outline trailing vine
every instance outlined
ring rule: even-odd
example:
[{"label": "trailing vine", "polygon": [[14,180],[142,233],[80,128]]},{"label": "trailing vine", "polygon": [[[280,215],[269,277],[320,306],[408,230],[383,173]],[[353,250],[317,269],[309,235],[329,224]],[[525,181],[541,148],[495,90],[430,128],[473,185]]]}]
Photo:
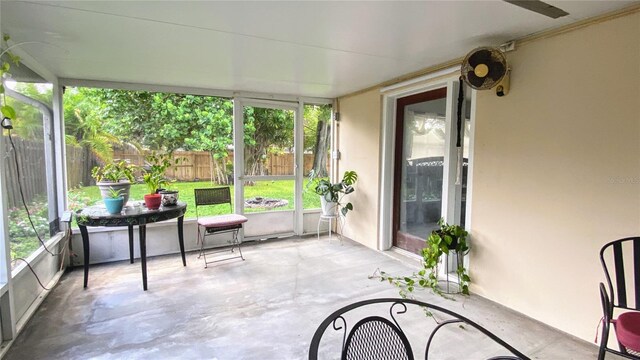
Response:
[{"label": "trailing vine", "polygon": [[[18,66],[20,62],[20,57],[15,55],[9,51],[12,46],[8,46],[7,42],[10,40],[10,36],[6,34],[3,34],[2,42],[3,50],[0,54],[0,58],[1,57],[6,54],[9,59],[8,61],[2,60],[0,66],[0,79],[4,80],[11,77],[10,71],[11,67],[11,63]],[[6,95],[5,90],[4,83],[0,81],[0,93],[2,97],[2,105],[0,109],[2,116],[13,120],[16,118],[16,113],[14,108],[7,103]],[[13,45],[15,46],[19,44]]]},{"label": "trailing vine", "polygon": [[471,280],[464,265],[463,258],[469,252],[469,247],[466,240],[468,232],[458,225],[449,225],[441,218],[438,222],[440,229],[432,232],[427,239],[425,246],[421,251],[423,268],[417,272],[407,276],[393,276],[383,271],[373,275],[369,278],[377,278],[384,282],[385,281],[399,288],[399,295],[403,298],[411,297],[411,293],[418,287],[431,289],[436,294],[449,298],[438,286],[438,272],[437,270],[440,259],[443,254],[449,254],[450,250],[455,250],[457,257],[457,267],[456,272],[458,276],[460,292],[465,295],[469,295],[469,284]]}]

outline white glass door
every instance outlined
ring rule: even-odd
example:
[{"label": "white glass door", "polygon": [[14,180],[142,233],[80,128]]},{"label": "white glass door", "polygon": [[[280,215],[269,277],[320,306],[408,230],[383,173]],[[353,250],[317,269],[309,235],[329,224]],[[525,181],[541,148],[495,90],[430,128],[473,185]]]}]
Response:
[{"label": "white glass door", "polygon": [[298,163],[299,157],[296,153],[297,129],[296,122],[300,118],[298,103],[285,103],[235,98],[234,103],[234,148],[235,212],[246,215],[250,220],[245,224],[244,237],[265,238],[296,234],[299,220],[301,191],[300,173]]}]

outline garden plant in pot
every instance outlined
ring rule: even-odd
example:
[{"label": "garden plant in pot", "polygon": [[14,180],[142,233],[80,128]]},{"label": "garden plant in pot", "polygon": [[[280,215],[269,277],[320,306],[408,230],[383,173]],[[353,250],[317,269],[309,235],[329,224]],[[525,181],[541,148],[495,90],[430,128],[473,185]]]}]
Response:
[{"label": "garden plant in pot", "polygon": [[110,190],[117,190],[122,197],[125,205],[127,203],[129,196],[131,184],[134,180],[134,174],[135,166],[126,162],[125,160],[120,160],[122,161],[109,163],[101,167],[97,166],[92,169],[92,178],[93,176],[104,200],[110,197]]},{"label": "garden plant in pot", "polygon": [[308,184],[315,184],[314,192],[319,195],[321,199],[322,213],[325,216],[336,216],[339,208],[343,216],[346,216],[348,211],[353,210],[353,206],[351,202],[344,204],[341,203],[343,197],[354,192],[355,190],[353,186],[359,177],[355,171],[345,171],[345,172],[341,181],[337,183],[332,183],[327,179],[314,179],[313,170],[308,177],[312,180]]},{"label": "garden plant in pot", "polygon": [[144,169],[143,181],[147,187],[148,193],[144,195],[144,199],[147,209],[152,210],[158,209],[161,205],[162,195],[158,192],[169,183],[165,177],[165,172],[172,164],[167,155],[158,155],[154,153],[153,154],[146,156],[145,159],[148,164]]},{"label": "garden plant in pot", "polygon": [[169,188],[170,189],[164,189],[160,191],[159,192],[162,198],[161,197],[161,202],[163,206],[176,206],[178,201],[179,192],[178,190]]},{"label": "garden plant in pot", "polygon": [[371,278],[378,278],[382,281],[386,281],[396,286],[400,289],[400,296],[406,298],[416,287],[429,288],[435,293],[447,297],[439,285],[438,274],[438,265],[443,254],[449,254],[451,250],[456,252],[457,259],[458,293],[469,295],[469,284],[471,280],[467,270],[464,266],[464,257],[469,251],[469,247],[466,240],[468,232],[458,225],[448,225],[442,217],[438,222],[440,229],[432,231],[426,241],[425,246],[422,250],[422,264],[423,268],[417,272],[407,276],[392,276],[382,271],[377,275],[372,276]]},{"label": "garden plant in pot", "polygon": [[121,190],[112,188],[109,191],[109,196],[103,199],[105,206],[107,210],[110,214],[115,215],[120,214],[123,208],[124,204],[124,198],[121,194]]}]

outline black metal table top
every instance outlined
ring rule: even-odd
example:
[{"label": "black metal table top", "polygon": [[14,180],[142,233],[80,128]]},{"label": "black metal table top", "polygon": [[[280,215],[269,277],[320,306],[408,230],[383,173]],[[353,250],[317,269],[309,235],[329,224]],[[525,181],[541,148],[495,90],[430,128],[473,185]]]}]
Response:
[{"label": "black metal table top", "polygon": [[162,206],[156,210],[148,210],[145,206],[140,206],[136,208],[127,208],[119,214],[111,215],[106,209],[104,205],[96,205],[85,208],[76,212],[76,221],[79,226],[112,226],[110,227],[137,225],[152,223],[176,218],[185,215],[187,204],[183,202],[179,202],[174,206]]}]

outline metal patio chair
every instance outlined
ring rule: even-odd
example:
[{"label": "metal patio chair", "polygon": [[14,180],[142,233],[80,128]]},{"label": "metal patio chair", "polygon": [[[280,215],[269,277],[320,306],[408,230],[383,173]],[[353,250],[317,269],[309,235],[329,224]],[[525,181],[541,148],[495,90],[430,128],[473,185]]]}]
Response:
[{"label": "metal patio chair", "polygon": [[[438,331],[446,327],[453,332],[464,331],[474,328],[511,355],[492,356],[487,360],[529,360],[529,358],[483,327],[463,316],[444,308],[412,299],[381,298],[361,301],[348,305],[336,311],[330,315],[320,324],[311,341],[309,352],[309,360],[315,360],[319,359],[319,349],[323,349],[321,358],[336,358],[339,353],[341,359],[393,360],[397,359],[410,360],[415,359],[414,350],[411,345],[410,338],[416,343],[427,339],[425,351],[417,350],[415,354],[424,354],[424,359],[429,359],[432,343]],[[434,323],[433,329],[428,333],[407,334],[399,323],[420,317],[429,322],[428,313],[432,316],[436,313],[446,318]],[[337,340],[341,340],[341,344],[329,341],[320,342],[325,336]],[[347,320],[356,323],[350,329]],[[374,313],[364,318],[361,313]],[[453,334],[449,332],[442,337],[449,337]],[[327,354],[332,349],[340,352]],[[329,328],[336,332],[330,332]]]},{"label": "metal patio chair", "polygon": [[[613,353],[631,359],[640,359],[640,237],[629,237],[610,242],[604,245],[600,251],[600,258],[608,285],[600,283],[599,287],[603,313],[603,327],[598,358],[600,360],[604,359],[607,352]],[[616,336],[620,351],[608,347],[608,340],[612,324]],[[619,315],[614,319],[614,312],[617,308]],[[609,269],[614,269],[613,275]]]},{"label": "metal patio chair", "polygon": [[[230,212],[233,211],[229,186],[214,188],[194,189],[196,213],[198,228],[198,238],[197,240],[200,245],[200,250],[198,258],[203,257],[205,262],[205,269],[211,263],[238,258],[244,259],[241,248],[241,242],[238,237],[238,232],[242,229],[243,225],[248,219],[244,216],[232,213],[224,215],[220,215],[200,217],[198,210],[204,206],[210,206],[224,204],[229,204]],[[207,255],[219,254],[228,250],[216,250],[207,252],[205,248],[205,237],[223,233],[232,233],[232,239],[228,241],[231,246],[230,250],[233,255],[237,247],[238,254],[234,256],[228,256],[220,258],[216,257],[217,260],[207,261]]]}]

